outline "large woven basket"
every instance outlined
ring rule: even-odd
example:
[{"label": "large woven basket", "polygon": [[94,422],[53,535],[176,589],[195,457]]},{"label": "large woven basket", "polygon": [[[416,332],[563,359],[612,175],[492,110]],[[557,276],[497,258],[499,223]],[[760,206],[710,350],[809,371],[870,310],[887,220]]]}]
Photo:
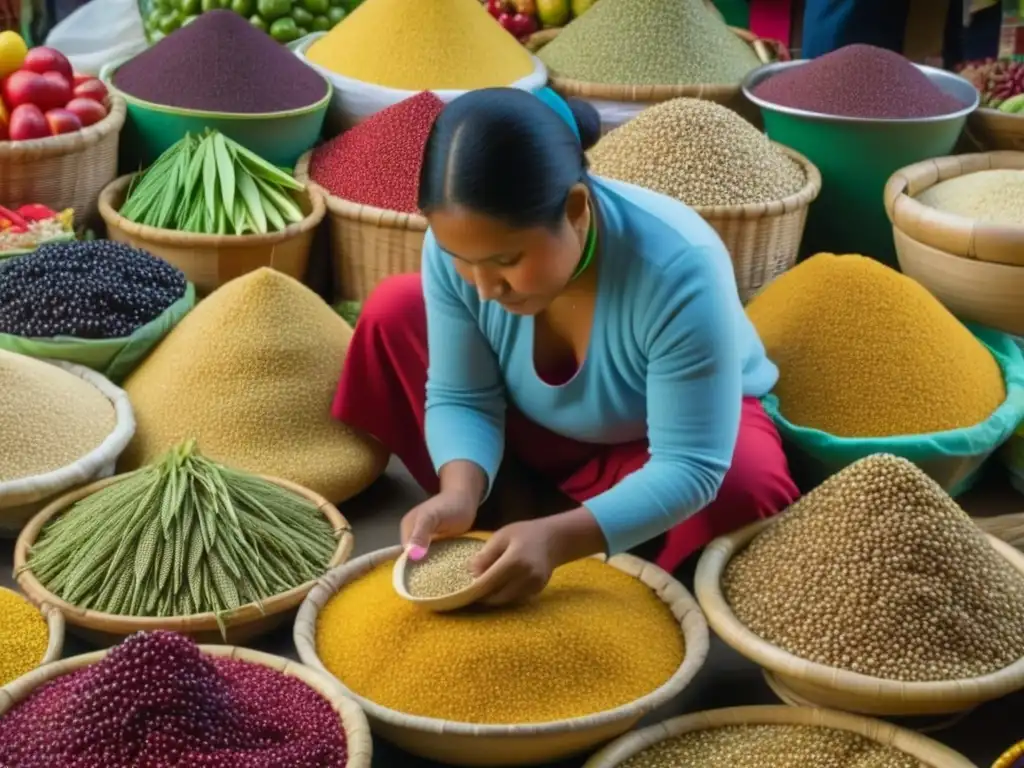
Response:
[{"label": "large woven basket", "polygon": [[[345,732],[348,756],[345,768],[372,768],[372,740],[366,717],[357,704],[347,697],[341,687],[330,678],[285,658],[240,647],[205,645],[200,648],[207,656],[224,657],[273,669],[284,675],[300,680],[324,698],[338,715]],[[103,659],[109,651],[96,651],[48,664],[0,689],[0,717],[27,698],[40,687],[62,676],[96,663]]]},{"label": "large woven basket", "polygon": [[[660,568],[628,555],[618,555],[607,561],[613,566],[637,578],[651,589],[669,608],[678,621],[685,639],[685,658],[675,674],[659,689],[630,704],[590,716],[532,725],[478,725],[410,715],[378,705],[346,689],[346,694],[358,702],[366,713],[375,732],[408,752],[446,764],[485,766],[521,766],[541,764],[585,751],[631,729],[644,715],[678,695],[690,682],[704,663],[709,647],[707,625],[696,602],[681,584]],[[394,560],[401,554],[401,547],[392,547],[371,553],[329,573],[307,597],[296,618],[294,639],[301,660],[314,669],[328,673],[319,658],[316,647],[316,628],[319,612],[335,593],[381,564]]]},{"label": "large woven basket", "polygon": [[[62,496],[37,514],[23,530],[16,543],[14,557],[15,574],[19,585],[32,602],[38,605],[49,604],[59,609],[64,615],[71,632],[101,646],[111,645],[138,631],[168,630],[192,637],[200,642],[234,644],[244,643],[270,631],[288,621],[316,582],[311,581],[263,601],[262,610],[253,602],[221,615],[227,630],[227,638],[222,637],[214,613],[174,617],[146,617],[115,615],[84,609],[66,602],[47,589],[26,566],[30,549],[38,537],[44,525],[79,500],[120,479],[118,475]],[[337,546],[328,568],[333,568],[346,562],[354,545],[351,527],[335,506],[315,493],[282,478],[263,478],[313,502],[339,535]]]},{"label": "large woven basket", "polygon": [[985,150],[1009,150],[1024,151],[1024,115],[1004,113],[996,109],[981,107],[968,117],[967,134]]},{"label": "large woven basket", "polygon": [[697,207],[693,209],[713,226],[727,247],[731,256],[741,301],[745,303],[770,282],[794,266],[798,256],[810,206],[821,191],[822,180],[818,168],[802,155],[787,147],[776,144],[778,148],[802,167],[807,181],[800,190],[779,201],[738,206]]},{"label": "large woven basket", "polygon": [[295,178],[320,192],[325,200],[330,227],[330,245],[334,267],[335,296],[339,300],[363,302],[381,281],[392,275],[419,271],[423,243],[428,226],[426,218],[419,214],[412,214],[381,209],[352,202],[332,195],[309,179],[309,165],[312,153],[308,152],[301,157],[295,168]]},{"label": "large woven basket", "polygon": [[120,96],[112,95],[108,99],[109,113],[103,120],[78,132],[29,141],[0,141],[0,205],[8,206],[29,203],[42,203],[57,211],[73,207],[76,225],[91,221],[97,211],[97,199],[102,189],[116,177],[120,131],[125,123],[126,103]]},{"label": "large woven basket", "polygon": [[781,706],[746,706],[705,711],[679,717],[627,734],[604,748],[589,759],[582,768],[616,768],[646,749],[667,739],[698,731],[729,726],[778,725],[794,725],[833,729],[852,732],[895,749],[918,760],[929,768],[977,768],[971,761],[943,745],[927,737],[885,722],[831,710]]},{"label": "large woven basket", "polygon": [[[763,668],[770,684],[787,699],[808,703],[812,706],[880,716],[909,716],[959,713],[991,700],[1024,688],[1024,658],[1001,670],[974,679],[928,682],[904,682],[872,677],[802,659],[762,639],[739,621],[726,600],[721,584],[727,564],[763,530],[776,522],[776,518],[755,523],[729,535],[718,538],[706,548],[699,561],[695,579],[695,591],[709,623],[719,637],[738,652]],[[993,548],[1016,569],[1024,575],[1024,554],[992,536],[987,537]]]},{"label": "large woven basket", "polygon": [[[48,643],[43,656],[37,666],[43,666],[58,660],[62,656],[65,636],[65,622],[62,612],[48,603],[44,603],[39,609],[48,626]],[[27,599],[23,596],[1,586],[0,591],[9,592],[16,595],[21,599]]]},{"label": "large woven basket", "polygon": [[304,192],[296,193],[293,198],[304,214],[304,219],[280,231],[261,235],[213,235],[189,233],[141,225],[125,218],[118,213],[134,175],[128,175],[117,179],[103,189],[99,199],[99,210],[106,224],[110,238],[148,251],[182,270],[201,295],[207,295],[231,280],[262,267],[271,267],[300,281],[304,279],[316,230],[325,215],[325,203],[317,190],[308,186]]}]

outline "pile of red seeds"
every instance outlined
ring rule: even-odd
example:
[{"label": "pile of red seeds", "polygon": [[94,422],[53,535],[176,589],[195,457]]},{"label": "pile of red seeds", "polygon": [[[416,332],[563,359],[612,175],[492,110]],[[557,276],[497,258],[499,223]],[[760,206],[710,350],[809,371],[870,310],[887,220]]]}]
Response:
[{"label": "pile of red seeds", "polygon": [[928,77],[902,56],[894,52],[864,44],[848,45],[803,65],[786,70],[765,80],[754,89],[754,95],[773,104],[828,115],[862,118],[905,119],[930,117],[949,114],[963,109],[966,105],[934,85]]},{"label": "pile of red seeds", "polygon": [[417,197],[424,149],[433,125],[445,104],[432,92],[422,92],[378,113],[315,150],[310,161],[310,178],[333,195],[352,202],[383,209],[408,213],[418,212]]},{"label": "pile of red seeds", "polygon": [[60,677],[39,689],[0,720],[0,765],[4,768],[324,768],[343,768],[348,763],[345,736],[337,715],[327,701],[301,681],[265,667],[231,659],[204,656],[193,641],[167,631],[132,635],[98,663]]}]

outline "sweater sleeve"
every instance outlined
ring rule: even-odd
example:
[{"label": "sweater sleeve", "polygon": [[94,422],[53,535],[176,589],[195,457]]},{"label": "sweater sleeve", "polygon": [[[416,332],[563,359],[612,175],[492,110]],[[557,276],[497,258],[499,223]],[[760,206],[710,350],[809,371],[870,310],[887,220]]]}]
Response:
[{"label": "sweater sleeve", "polygon": [[502,459],[504,444],[505,397],[501,374],[497,358],[455,282],[459,280],[429,233],[424,245],[422,273],[427,319],[429,360],[426,390],[425,430],[427,447],[436,470],[454,460],[469,460],[480,466],[488,476],[488,492],[494,481]]},{"label": "sweater sleeve", "polygon": [[652,282],[646,309],[638,309],[640,342],[647,355],[647,417],[650,458],[646,465],[586,503],[604,533],[610,554],[625,551],[667,531],[713,501],[730,465],[737,438],[742,404],[742,360],[736,333],[736,314],[743,311],[738,302],[731,268],[712,247],[688,251],[674,258],[669,274],[660,276],[659,286]]}]

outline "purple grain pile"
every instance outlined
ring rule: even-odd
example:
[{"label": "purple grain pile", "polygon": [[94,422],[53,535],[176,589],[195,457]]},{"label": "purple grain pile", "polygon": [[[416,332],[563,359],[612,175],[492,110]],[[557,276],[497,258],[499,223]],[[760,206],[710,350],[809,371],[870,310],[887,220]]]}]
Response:
[{"label": "purple grain pile", "polygon": [[813,60],[807,64],[784,71],[760,83],[754,90],[754,95],[768,102],[781,106],[829,115],[862,118],[903,119],[923,118],[950,114],[967,106],[932,83],[925,74],[899,54],[869,45],[856,44],[847,46]]},{"label": "purple grain pile", "polygon": [[7,768],[342,768],[348,763],[345,734],[330,704],[303,682],[268,668],[226,658],[204,656],[193,641],[170,632],[134,634],[97,663],[61,677],[39,689],[0,720],[0,766]]},{"label": "purple grain pile", "polygon": [[318,102],[328,91],[324,78],[264,32],[231,10],[218,10],[205,13],[118,68],[113,78],[113,85],[130,96],[164,106],[238,114],[266,113],[303,108]]}]

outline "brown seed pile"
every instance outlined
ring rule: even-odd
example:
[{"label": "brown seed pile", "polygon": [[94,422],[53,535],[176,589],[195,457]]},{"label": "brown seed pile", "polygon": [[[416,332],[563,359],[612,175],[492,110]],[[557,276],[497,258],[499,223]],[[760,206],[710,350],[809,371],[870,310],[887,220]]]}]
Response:
[{"label": "brown seed pile", "polygon": [[855,733],[832,728],[791,725],[745,725],[719,727],[691,732],[659,742],[624,762],[621,768],[681,768],[691,766],[709,768],[925,768],[918,760],[897,750]]},{"label": "brown seed pile", "polygon": [[940,681],[972,678],[997,671],[1024,657],[1024,577],[993,549],[978,527],[943,489],[908,460],[879,453],[852,464],[803,497],[730,562],[722,579],[726,598],[738,619],[757,635],[795,655],[814,662],[880,678],[903,681]]},{"label": "brown seed pile", "polygon": [[738,114],[719,104],[698,99],[678,98],[652,107],[605,136],[588,154],[595,173],[648,188],[696,207],[761,203],[780,200],[799,191],[807,181],[803,169]]},{"label": "brown seed pile", "polygon": [[407,561],[405,576],[407,590],[411,596],[421,598],[435,598],[455,593],[469,587],[473,581],[473,575],[470,569],[470,563],[475,556],[485,545],[486,541],[470,538],[456,538],[434,542],[431,546],[425,558],[417,562]]}]

